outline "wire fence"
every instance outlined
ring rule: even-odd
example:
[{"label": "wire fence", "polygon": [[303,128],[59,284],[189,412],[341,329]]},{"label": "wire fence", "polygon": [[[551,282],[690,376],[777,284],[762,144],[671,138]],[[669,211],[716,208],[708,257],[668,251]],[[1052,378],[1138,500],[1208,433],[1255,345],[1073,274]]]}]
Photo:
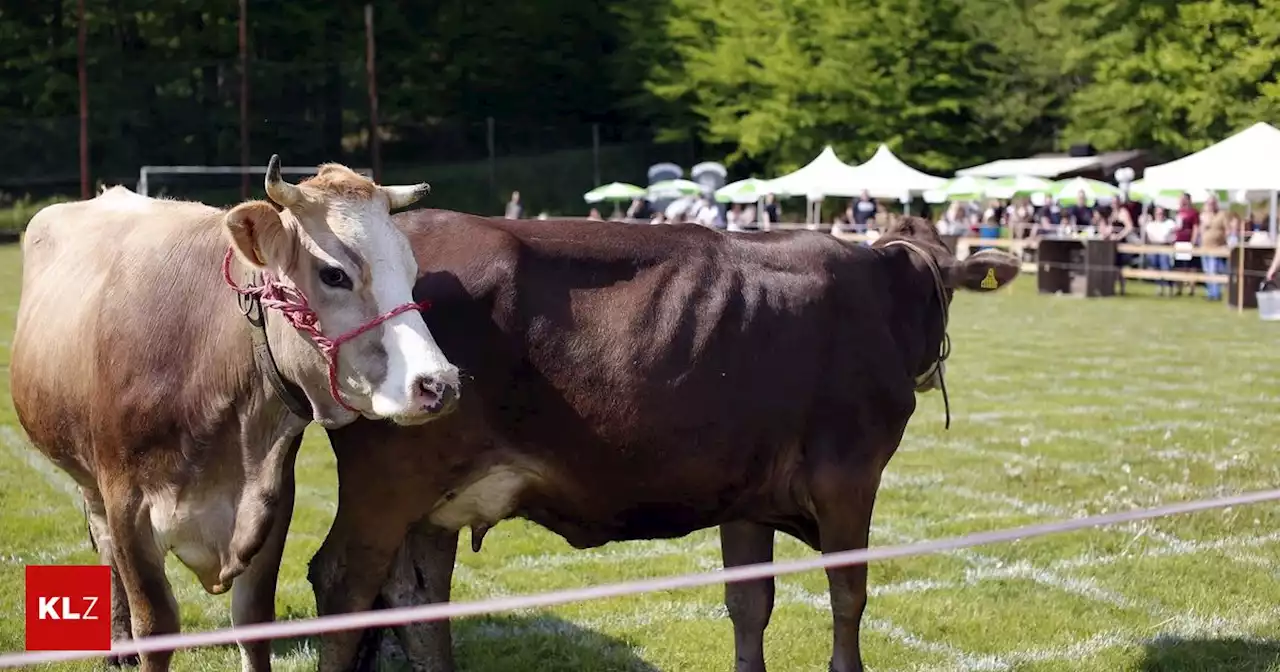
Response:
[{"label": "wire fence", "polygon": [[[551,607],[570,603],[762,579],[790,574],[951,551],[1042,536],[1231,507],[1280,501],[1280,488],[1100,515],[1062,520],[915,543],[831,553],[807,559],[739,566],[715,571],[591,586],[573,589],[466,602],[450,602],[251,625],[201,632],[157,636],[113,644],[110,655],[127,655],[234,644],[242,642],[301,637],[369,628],[380,628],[529,609]],[[0,654],[0,669],[94,658],[109,653],[102,651],[42,651]]]},{"label": "wire fence", "polygon": [[[650,164],[668,161],[689,167],[698,159],[693,144],[659,144],[637,138],[633,129],[585,123],[548,124],[481,120],[439,119],[409,120],[390,119],[380,124],[384,183],[428,181],[434,186],[430,206],[483,214],[500,214],[512,191],[520,191],[528,213],[586,213],[581,195],[598,184],[616,181],[643,183]],[[91,173],[94,183],[135,187],[139,168],[144,165],[239,166],[239,119],[212,113],[197,120],[160,118],[134,111],[95,114],[90,131]],[[40,199],[79,193],[77,118],[48,118],[0,121],[0,153],[10,159],[0,166],[0,192]],[[332,143],[324,138],[323,117],[254,117],[251,123],[251,164],[262,165],[275,152],[289,165],[315,165],[333,160],[355,166],[369,166],[368,129],[343,121]],[[168,178],[168,194],[227,206],[241,199],[239,178]]]}]

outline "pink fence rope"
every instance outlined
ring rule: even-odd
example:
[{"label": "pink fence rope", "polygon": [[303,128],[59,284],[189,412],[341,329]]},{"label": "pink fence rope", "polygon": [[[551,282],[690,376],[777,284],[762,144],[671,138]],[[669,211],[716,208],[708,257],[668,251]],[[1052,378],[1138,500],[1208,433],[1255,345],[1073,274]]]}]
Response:
[{"label": "pink fence rope", "polygon": [[257,296],[264,309],[278,310],[294,328],[310,337],[325,358],[327,365],[329,391],[336,402],[349,411],[360,412],[348,404],[341,395],[338,384],[338,353],[341,345],[375,328],[384,322],[406,312],[428,310],[429,302],[406,303],[396,307],[347,332],[332,338],[326,337],[321,331],[318,315],[309,305],[305,295],[295,287],[281,282],[268,273],[263,272],[263,285],[242,287],[236,283],[231,274],[231,266],[234,255],[233,250],[229,248],[223,261],[222,270],[224,281],[236,292],[245,296]]},{"label": "pink fence rope", "polygon": [[[1081,518],[1065,520],[914,543],[834,553],[807,559],[740,566],[724,570],[594,586],[522,596],[513,596],[468,602],[451,602],[252,625],[211,631],[165,635],[114,644],[110,654],[122,655],[232,644],[239,642],[309,636],[333,632],[399,625],[559,605],[575,602],[760,579],[775,576],[948,551],[1084,529],[1216,509],[1280,500],[1280,488]],[[0,669],[102,657],[109,652],[98,651],[16,653],[0,655]]]}]

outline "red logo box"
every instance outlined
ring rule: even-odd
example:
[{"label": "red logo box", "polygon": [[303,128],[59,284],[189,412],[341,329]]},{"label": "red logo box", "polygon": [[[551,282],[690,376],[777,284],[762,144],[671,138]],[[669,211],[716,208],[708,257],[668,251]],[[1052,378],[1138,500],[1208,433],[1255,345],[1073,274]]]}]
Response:
[{"label": "red logo box", "polygon": [[44,566],[33,565],[25,567],[25,648],[30,651],[72,651],[111,650],[111,582],[110,567],[105,565],[74,566],[62,565]]}]

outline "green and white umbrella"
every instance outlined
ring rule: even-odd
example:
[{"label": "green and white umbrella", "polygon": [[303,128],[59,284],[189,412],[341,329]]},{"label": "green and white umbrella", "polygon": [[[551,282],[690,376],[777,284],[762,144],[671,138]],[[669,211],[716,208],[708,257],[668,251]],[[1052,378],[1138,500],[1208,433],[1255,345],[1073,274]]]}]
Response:
[{"label": "green and white umbrella", "polygon": [[644,197],[647,192],[644,188],[627,183],[613,182],[598,187],[584,194],[584,200],[588,203],[598,203],[604,201],[628,201]]},{"label": "green and white umbrella", "polygon": [[704,188],[699,183],[683,179],[675,179],[656,182],[648,187],[647,193],[650,199],[660,199],[677,198],[703,194]]},{"label": "green and white umbrella", "polygon": [[1034,176],[1020,175],[1022,176],[1005,177],[994,180],[985,193],[992,198],[1008,199],[1018,196],[1027,196],[1039,193],[1049,193],[1053,191],[1055,186],[1052,181]]},{"label": "green and white umbrella", "polygon": [[747,178],[727,185],[715,191],[716,201],[723,203],[729,203],[746,204],[755,203],[764,198],[766,194],[770,193],[769,181],[756,178]]},{"label": "green and white umbrella", "polygon": [[924,199],[930,203],[937,203],[953,201],[981,200],[991,186],[993,181],[988,178],[969,176],[961,176],[949,180],[937,189],[924,192]]},{"label": "green and white umbrella", "polygon": [[1084,193],[1086,201],[1096,204],[1100,198],[1105,201],[1119,196],[1121,192],[1118,187],[1100,181],[1078,177],[1056,183],[1051,195],[1062,205],[1075,205],[1080,192]]},{"label": "green and white umbrella", "polygon": [[[1144,180],[1138,180],[1130,184],[1129,189],[1130,199],[1136,201],[1149,201],[1165,207],[1179,207],[1181,196],[1184,191],[1179,189],[1170,189],[1158,190],[1148,188]],[[1211,193],[1215,194],[1221,203],[1228,203],[1230,194],[1226,191],[1191,190],[1186,192],[1190,195],[1192,202],[1198,204],[1206,202]]]}]

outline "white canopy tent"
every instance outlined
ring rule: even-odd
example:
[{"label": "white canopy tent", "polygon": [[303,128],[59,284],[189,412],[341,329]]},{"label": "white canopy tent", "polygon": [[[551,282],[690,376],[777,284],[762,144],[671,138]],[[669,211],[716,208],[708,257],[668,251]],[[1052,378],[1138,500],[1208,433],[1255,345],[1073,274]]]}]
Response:
[{"label": "white canopy tent", "polygon": [[1270,234],[1274,238],[1277,232],[1277,194],[1280,190],[1280,130],[1262,121],[1200,151],[1170,162],[1146,169],[1143,177],[1146,184],[1152,189],[1211,190],[1245,191],[1250,199],[1269,196],[1271,204]]},{"label": "white canopy tent", "polygon": [[853,169],[851,185],[859,191],[865,190],[874,198],[886,198],[909,199],[911,195],[918,194],[939,188],[947,182],[945,178],[934,176],[915,169],[900,160],[885,144],[881,144],[871,159]]},{"label": "white canopy tent", "polygon": [[1018,159],[1003,159],[956,171],[957,176],[985,177],[990,178],[1013,177],[1023,175],[1051,179],[1065,173],[1078,171],[1095,165],[1099,160],[1095,157],[1070,157],[1053,156]]},{"label": "white canopy tent", "polygon": [[769,189],[778,196],[806,196],[813,200],[827,196],[850,197],[858,195],[859,189],[855,180],[856,168],[839,160],[831,146],[826,146],[822,152],[808,164],[794,172],[769,181]]}]

